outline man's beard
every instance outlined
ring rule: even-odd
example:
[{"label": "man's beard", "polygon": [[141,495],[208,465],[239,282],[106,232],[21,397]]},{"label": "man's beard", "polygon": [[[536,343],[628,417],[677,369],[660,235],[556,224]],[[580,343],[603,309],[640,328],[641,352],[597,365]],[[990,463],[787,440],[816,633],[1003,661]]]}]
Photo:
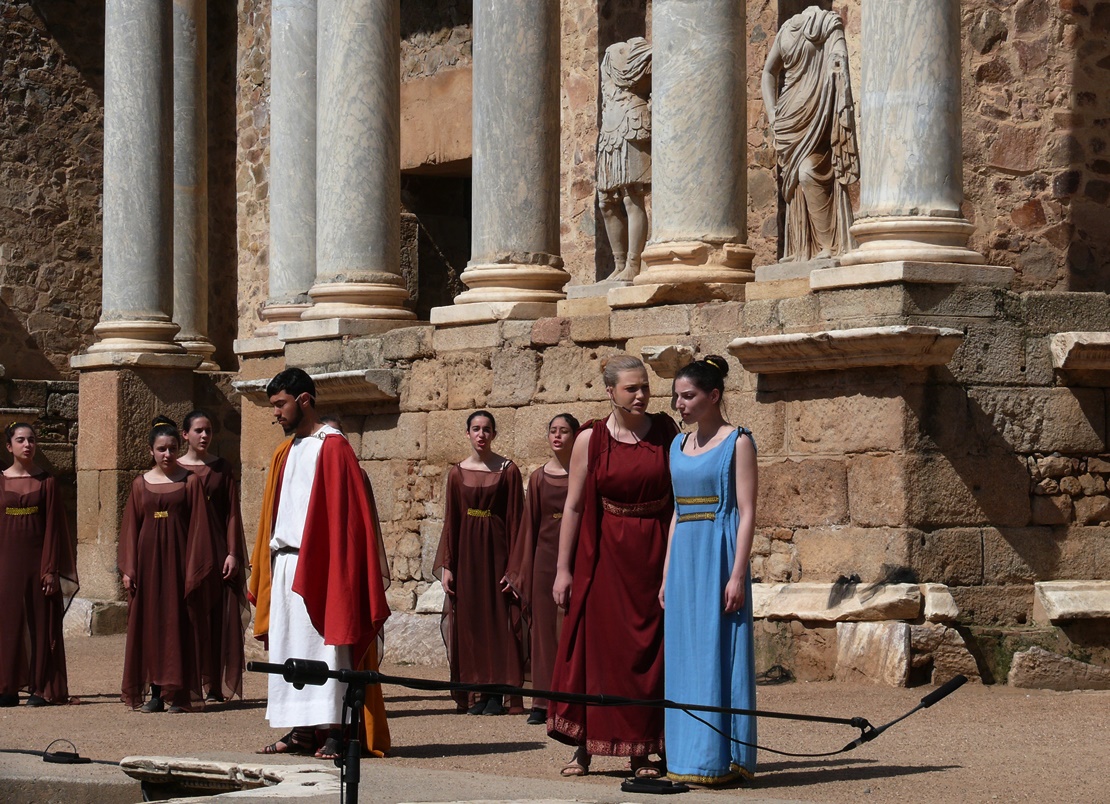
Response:
[{"label": "man's beard", "polygon": [[289,435],[293,434],[303,419],[304,415],[302,410],[298,407],[296,409],[296,419],[290,423],[288,422],[282,424],[285,435]]}]

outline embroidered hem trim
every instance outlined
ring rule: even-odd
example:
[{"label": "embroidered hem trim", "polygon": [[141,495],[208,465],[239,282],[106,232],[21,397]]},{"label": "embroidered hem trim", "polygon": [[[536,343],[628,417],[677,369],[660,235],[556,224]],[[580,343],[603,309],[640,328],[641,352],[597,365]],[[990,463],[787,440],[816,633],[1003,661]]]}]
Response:
[{"label": "embroidered hem trim", "polygon": [[666,775],[669,780],[673,781],[709,785],[722,785],[739,779],[754,780],[754,774],[732,763],[728,772],[718,776],[690,774],[677,774],[668,772]]},{"label": "embroidered hem trim", "polygon": [[706,520],[713,521],[715,520],[715,512],[693,512],[691,513],[680,514],[677,518],[677,522],[682,523],[682,522]]},{"label": "embroidered hem trim", "polygon": [[663,741],[659,739],[631,742],[608,740],[592,740],[587,738],[583,741],[584,729],[581,724],[558,715],[549,716],[550,728],[573,741],[584,746],[589,754],[600,756],[644,756],[662,751]]},{"label": "embroidered hem trim", "polygon": [[492,511],[488,509],[467,508],[467,515],[472,517],[487,518],[492,515]]},{"label": "embroidered hem trim", "polygon": [[680,505],[699,505],[718,504],[720,500],[719,496],[714,495],[712,496],[676,497],[676,503]]},{"label": "embroidered hem trim", "polygon": [[601,502],[605,511],[616,516],[635,518],[647,518],[658,514],[665,510],[671,501],[669,497],[638,503],[624,504],[602,497]]},{"label": "embroidered hem trim", "polygon": [[5,514],[11,516],[23,516],[37,514],[40,510],[39,506],[20,507],[5,507]]},{"label": "embroidered hem trim", "polygon": [[168,518],[168,511],[164,511],[160,510],[161,511],[155,511],[153,515],[154,519],[163,519]]}]

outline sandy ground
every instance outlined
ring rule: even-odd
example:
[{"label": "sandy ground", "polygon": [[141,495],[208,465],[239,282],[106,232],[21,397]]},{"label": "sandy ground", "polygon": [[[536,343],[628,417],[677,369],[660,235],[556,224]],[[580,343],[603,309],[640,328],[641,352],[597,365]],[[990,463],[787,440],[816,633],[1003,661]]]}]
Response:
[{"label": "sandy ground", "polygon": [[[968,685],[935,706],[916,714],[850,754],[824,759],[788,758],[761,751],[758,778],[752,785],[681,798],[676,801],[741,799],[812,801],[1110,801],[1110,745],[1105,732],[1110,719],[1110,692],[1057,693]],[[558,769],[570,756],[569,749],[548,739],[542,727],[526,725],[523,717],[482,717],[457,715],[448,696],[390,687],[385,690],[394,747],[391,758],[363,762],[364,787],[374,785],[375,772],[392,780],[389,793],[361,797],[369,801],[453,800],[464,796],[491,799],[518,797],[616,801],[646,800],[618,792],[627,764],[615,758],[595,758],[593,771],[580,785],[559,780]],[[146,715],[128,710],[118,699],[123,637],[71,639],[68,644],[71,691],[81,702],[67,707],[0,709],[0,763],[24,749],[42,750],[53,738],[66,737],[87,757],[113,762],[129,755],[170,755],[257,760],[247,755],[279,735],[264,722],[266,678],[248,673],[245,701],[213,706],[203,713]],[[847,717],[860,716],[879,726],[911,709],[929,689],[904,689],[828,683],[792,684],[759,688],[759,708]],[[803,753],[836,750],[857,736],[852,728],[766,719],[760,721],[760,744],[782,750]],[[446,671],[390,666],[381,668],[388,674],[443,678]]]}]

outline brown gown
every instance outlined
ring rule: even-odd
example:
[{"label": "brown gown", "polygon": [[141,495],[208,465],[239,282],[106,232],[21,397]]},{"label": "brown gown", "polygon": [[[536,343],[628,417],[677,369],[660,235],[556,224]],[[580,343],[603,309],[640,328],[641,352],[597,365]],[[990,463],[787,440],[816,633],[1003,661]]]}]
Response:
[{"label": "brown gown", "polygon": [[[44,472],[27,478],[11,478],[0,475],[0,610],[5,614],[0,620],[0,695],[14,695],[24,689],[53,703],[67,703],[69,698],[62,624],[63,615],[78,587],[74,544],[70,540],[55,479]],[[49,597],[42,592],[42,580],[48,573],[58,576],[58,590]]]},{"label": "brown gown", "polygon": [[[185,467],[200,478],[214,518],[211,529],[212,549],[217,571],[210,577],[209,605],[204,621],[197,624],[195,636],[203,686],[224,699],[236,695],[242,698],[242,681],[244,669],[244,633],[250,615],[245,590],[246,569],[249,563],[243,531],[237,483],[230,463],[221,457],[209,464]],[[224,558],[233,552],[238,560],[239,571],[229,580],[223,580],[222,573]]]},{"label": "brown gown", "polygon": [[[512,592],[501,592],[501,579],[506,573],[512,543],[518,530],[523,508],[523,482],[518,468],[510,461],[501,472],[488,472],[465,469],[458,465],[452,466],[448,476],[444,525],[433,571],[440,578],[444,567],[452,572],[455,595],[448,596],[442,629],[449,659],[451,680],[466,683],[493,683],[519,686],[523,681],[520,611]],[[456,693],[452,696],[461,707],[465,705],[466,693]]]},{"label": "brown gown", "polygon": [[[510,560],[508,578],[520,598],[524,616],[529,625],[529,635],[532,688],[540,690],[549,690],[563,611],[554,603],[552,592],[557,569],[560,529],[569,480],[567,475],[550,475],[540,466],[529,478],[526,509]],[[548,702],[542,698],[533,698],[533,708],[545,709]]]},{"label": "brown gown", "polygon": [[119,571],[135,580],[137,588],[130,597],[121,699],[134,709],[142,704],[149,684],[160,685],[163,698],[171,705],[187,708],[202,697],[201,675],[194,634],[196,621],[204,622],[209,615],[212,575],[222,570],[222,558],[217,566],[203,484],[192,472],[181,483],[150,484],[141,476],[133,481],[120,532],[118,556]]},{"label": "brown gown", "polygon": [[[651,429],[641,441],[628,445],[612,438],[603,419],[583,426],[592,428],[580,530],[575,553],[570,603],[561,634],[552,679],[553,691],[602,694],[642,699],[661,699],[664,693],[663,614],[658,597],[666,551],[666,537],[673,510],[668,448],[678,430],[669,416],[654,413]],[[548,707],[548,736],[572,745],[583,745],[590,754],[617,756],[642,756],[662,750],[664,722],[663,710],[643,707],[589,707],[579,704],[556,703]]]}]

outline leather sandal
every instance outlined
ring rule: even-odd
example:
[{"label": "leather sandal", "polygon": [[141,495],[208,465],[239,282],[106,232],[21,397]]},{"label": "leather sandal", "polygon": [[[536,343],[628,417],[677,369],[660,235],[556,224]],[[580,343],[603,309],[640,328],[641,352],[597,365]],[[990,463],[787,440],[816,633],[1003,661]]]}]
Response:
[{"label": "leather sandal", "polygon": [[328,734],[323,744],[316,751],[314,755],[316,759],[335,760],[340,758],[342,749],[340,730],[328,730]]},{"label": "leather sandal", "polygon": [[274,742],[266,746],[256,753],[269,755],[278,754],[291,754],[296,755],[312,753],[315,737],[313,730],[309,729],[305,730],[294,728]]},{"label": "leather sandal", "polygon": [[590,761],[587,754],[585,759],[583,759],[584,753],[580,748],[573,756],[571,761],[561,769],[560,774],[564,777],[580,777],[588,775]]}]

